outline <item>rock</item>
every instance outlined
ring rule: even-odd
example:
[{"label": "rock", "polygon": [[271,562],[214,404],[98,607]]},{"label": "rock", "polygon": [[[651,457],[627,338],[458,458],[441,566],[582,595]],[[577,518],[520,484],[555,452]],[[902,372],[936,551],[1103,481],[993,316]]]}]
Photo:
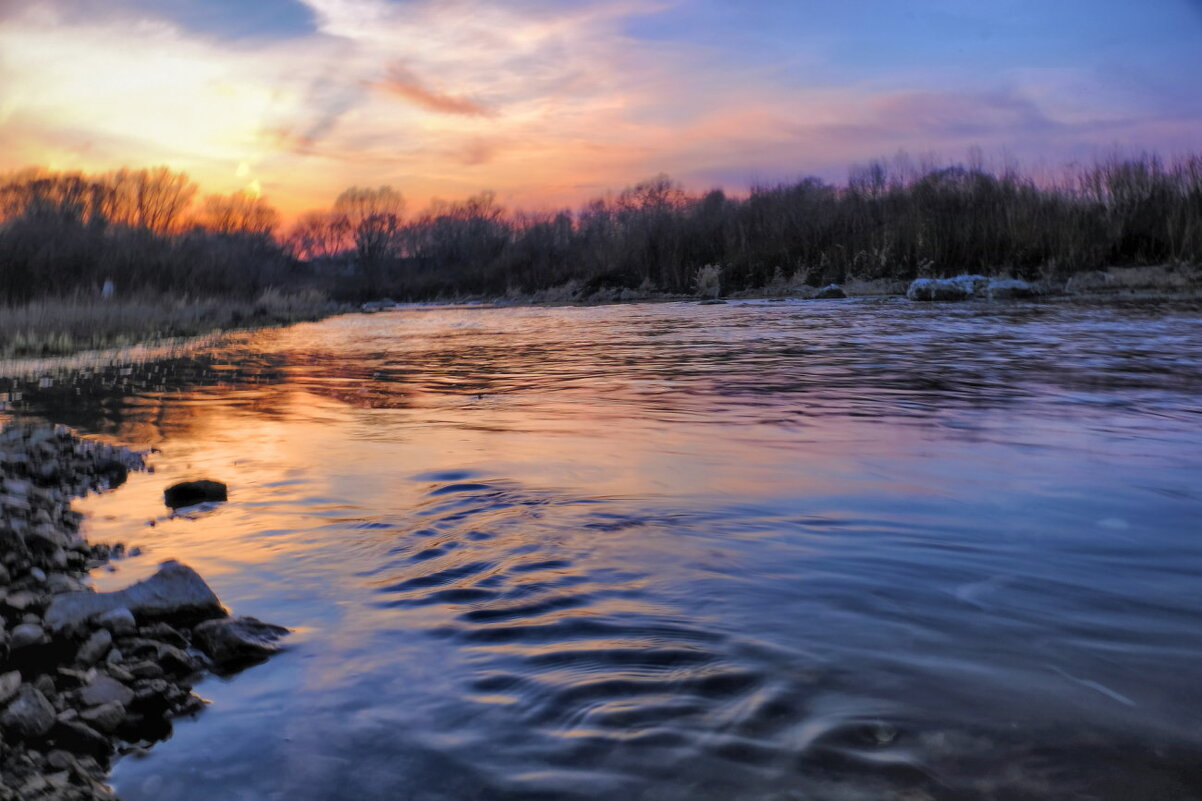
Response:
[{"label": "rock", "polygon": [[137,619],[194,622],[217,617],[224,617],[226,613],[214,592],[193,569],[174,561],[164,562],[155,575],[122,590],[108,593],[76,592],[54,596],[45,615],[45,622],[52,632],[56,633],[79,627],[92,618],[124,608],[129,610]]},{"label": "rock", "polygon": [[48,592],[52,594],[59,594],[70,592],[83,591],[85,587],[83,583],[64,573],[52,573],[47,577],[46,587]]},{"label": "rock", "polygon": [[1105,290],[1110,288],[1114,282],[1114,276],[1102,271],[1092,271],[1073,275],[1067,282],[1065,288],[1069,293],[1087,292]]},{"label": "rock", "polygon": [[102,628],[93,633],[78,650],[77,661],[85,665],[91,665],[99,661],[107,654],[113,643],[112,634],[106,629]]},{"label": "rock", "polygon": [[86,687],[80,693],[80,699],[87,707],[95,707],[114,702],[127,706],[132,702],[135,696],[134,691],[107,675],[99,675]]},{"label": "rock", "polygon": [[50,736],[58,746],[79,754],[85,754],[104,761],[112,751],[112,745],[108,739],[85,723],[73,721],[69,722],[58,721],[54,725]]},{"label": "rock", "polygon": [[120,726],[125,719],[126,715],[125,707],[116,700],[84,711],[80,715],[80,720],[101,732],[113,732]]},{"label": "rock", "polygon": [[223,502],[227,500],[227,486],[223,483],[207,480],[178,483],[168,488],[164,493],[165,504],[173,509],[185,507],[207,502]]},{"label": "rock", "polygon": [[0,704],[4,704],[16,694],[22,683],[22,678],[19,671],[12,671],[0,675]]},{"label": "rock", "polygon": [[997,300],[1029,298],[1037,296],[1039,293],[1035,286],[1025,281],[1014,279],[991,279],[986,290],[987,295],[990,299]]},{"label": "rock", "polygon": [[33,623],[24,623],[15,627],[10,634],[10,649],[16,650],[41,643],[45,637],[45,633],[41,626]]},{"label": "rock", "polygon": [[814,297],[816,299],[843,299],[847,297],[845,291],[838,284],[830,284],[818,290]]},{"label": "rock", "polygon": [[265,658],[279,651],[278,640],[289,633],[289,629],[265,623],[253,617],[213,619],[197,625],[193,630],[195,643],[219,666],[224,667]]},{"label": "rock", "polygon": [[67,548],[76,542],[76,538],[60,530],[50,523],[40,523],[25,535],[25,540],[28,547],[36,553],[50,553],[59,548]]},{"label": "rock", "polygon": [[10,593],[3,601],[10,607],[18,611],[23,611],[38,604],[39,598],[37,594],[26,590],[14,593]]},{"label": "rock", "polygon": [[49,751],[46,761],[48,765],[53,768],[58,770],[71,769],[78,769],[78,763],[74,756],[68,752],[60,749]]},{"label": "rock", "polygon": [[16,696],[0,716],[0,726],[22,738],[34,738],[45,734],[55,723],[55,709],[42,693],[31,685],[26,684],[21,687]]},{"label": "rock", "polygon": [[100,615],[94,620],[97,624],[118,636],[132,634],[136,631],[137,627],[135,618],[132,612],[126,607],[120,607]]},{"label": "rock", "polygon": [[127,668],[128,672],[137,679],[145,679],[162,678],[164,675],[164,668],[157,663],[151,660],[146,660],[130,664]]},{"label": "rock", "polygon": [[165,622],[159,622],[141,628],[138,632],[140,637],[159,641],[182,648],[187,646],[187,641],[180,632]]},{"label": "rock", "polygon": [[939,279],[933,278],[920,278],[912,282],[907,290],[907,298],[916,301],[953,301],[966,300],[982,295],[988,286],[990,279],[979,275],[961,275],[950,278]]}]

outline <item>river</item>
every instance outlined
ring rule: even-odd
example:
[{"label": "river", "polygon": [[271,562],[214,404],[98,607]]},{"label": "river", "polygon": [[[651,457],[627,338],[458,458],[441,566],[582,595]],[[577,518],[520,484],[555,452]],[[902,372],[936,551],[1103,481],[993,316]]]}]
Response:
[{"label": "river", "polygon": [[[100,590],[121,587],[174,557],[198,569],[233,611],[295,628],[286,653],[229,679],[208,678],[196,690],[212,704],[144,757],[121,759],[112,780],[125,801],[499,799],[923,801],[927,799],[1202,799],[1202,314],[1196,306],[1055,304],[939,305],[870,299],[556,308],[417,307],[247,333],[137,360],[3,381],[5,414],[50,419],[103,439],[162,451],[121,489],[82,501],[88,537],[142,548],[94,581]],[[172,518],[162,503],[162,488],[185,477],[227,481],[229,503]]]}]

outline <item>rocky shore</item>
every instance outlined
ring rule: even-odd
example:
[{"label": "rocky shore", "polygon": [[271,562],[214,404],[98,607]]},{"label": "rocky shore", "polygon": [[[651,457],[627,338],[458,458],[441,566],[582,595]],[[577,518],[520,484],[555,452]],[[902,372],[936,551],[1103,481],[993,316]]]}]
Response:
[{"label": "rocky shore", "polygon": [[249,618],[231,618],[207,584],[192,569],[175,562],[165,562],[154,576],[118,592],[96,593],[83,584],[87,572],[123,555],[123,545],[88,544],[80,534],[81,515],[70,508],[72,498],[121,485],[130,471],[144,468],[143,456],[124,449],[79,438],[63,427],[19,427],[0,431],[0,801],[35,799],[113,799],[104,781],[113,757],[141,750],[170,735],[172,718],[197,713],[205,704],[191,689],[209,671],[229,673],[274,653],[287,630]]}]

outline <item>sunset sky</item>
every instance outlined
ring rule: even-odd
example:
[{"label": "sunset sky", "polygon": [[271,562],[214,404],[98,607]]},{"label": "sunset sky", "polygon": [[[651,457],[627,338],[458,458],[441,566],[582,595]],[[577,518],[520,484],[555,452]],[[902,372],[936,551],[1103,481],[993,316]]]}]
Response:
[{"label": "sunset sky", "polygon": [[542,208],[570,205],[663,171],[695,190],[720,185],[731,189],[808,174],[842,181],[850,164],[903,151],[961,160],[971,145],[993,158],[1013,157],[1033,169],[1120,151],[1156,150],[1166,155],[1202,148],[1202,1],[1047,0],[775,2],[759,0],[175,0],[0,0],[0,171],[35,164],[89,171],[162,164],[188,171],[208,191],[259,190],[287,214],[326,205],[345,186],[391,184],[419,207],[432,197],[451,199],[492,188],[506,204]]}]

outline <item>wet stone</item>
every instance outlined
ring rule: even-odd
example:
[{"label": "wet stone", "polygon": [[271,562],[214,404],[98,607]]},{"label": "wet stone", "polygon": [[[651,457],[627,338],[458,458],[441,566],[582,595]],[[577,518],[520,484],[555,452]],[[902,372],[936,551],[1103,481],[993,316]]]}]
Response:
[{"label": "wet stone", "polygon": [[224,483],[209,480],[179,482],[165,490],[164,495],[165,504],[173,509],[182,508],[208,502],[225,502],[228,496],[227,487]]},{"label": "wet stone", "polygon": [[281,650],[277,641],[289,633],[288,629],[263,622],[253,617],[240,617],[207,621],[195,627],[194,636],[199,647],[219,666],[227,666],[265,658]]},{"label": "wet stone", "polygon": [[23,685],[14,698],[0,715],[0,726],[22,738],[38,737],[46,733],[55,724],[55,710],[42,692],[30,685]]},{"label": "wet stone", "polygon": [[11,632],[9,641],[10,649],[16,650],[40,643],[45,637],[45,633],[41,626],[33,623],[24,623],[15,627]]},{"label": "wet stone", "polygon": [[109,676],[100,675],[81,691],[80,697],[84,704],[89,707],[98,706],[115,701],[127,706],[134,699],[134,691]]},{"label": "wet stone", "polygon": [[0,675],[0,704],[4,704],[16,694],[22,683],[22,678],[19,671],[12,671]]},{"label": "wet stone", "polygon": [[80,648],[77,655],[77,661],[85,665],[90,665],[102,659],[107,653],[111,647],[113,642],[112,634],[107,629],[99,629],[91,635],[88,639]]},{"label": "wet stone", "polygon": [[96,623],[116,635],[132,634],[136,629],[136,623],[133,613],[127,608],[121,607],[99,615],[96,619]]},{"label": "wet stone", "polygon": [[86,724],[102,732],[111,732],[117,729],[125,719],[126,713],[125,707],[119,702],[113,701],[84,711],[79,714],[79,718]]}]

